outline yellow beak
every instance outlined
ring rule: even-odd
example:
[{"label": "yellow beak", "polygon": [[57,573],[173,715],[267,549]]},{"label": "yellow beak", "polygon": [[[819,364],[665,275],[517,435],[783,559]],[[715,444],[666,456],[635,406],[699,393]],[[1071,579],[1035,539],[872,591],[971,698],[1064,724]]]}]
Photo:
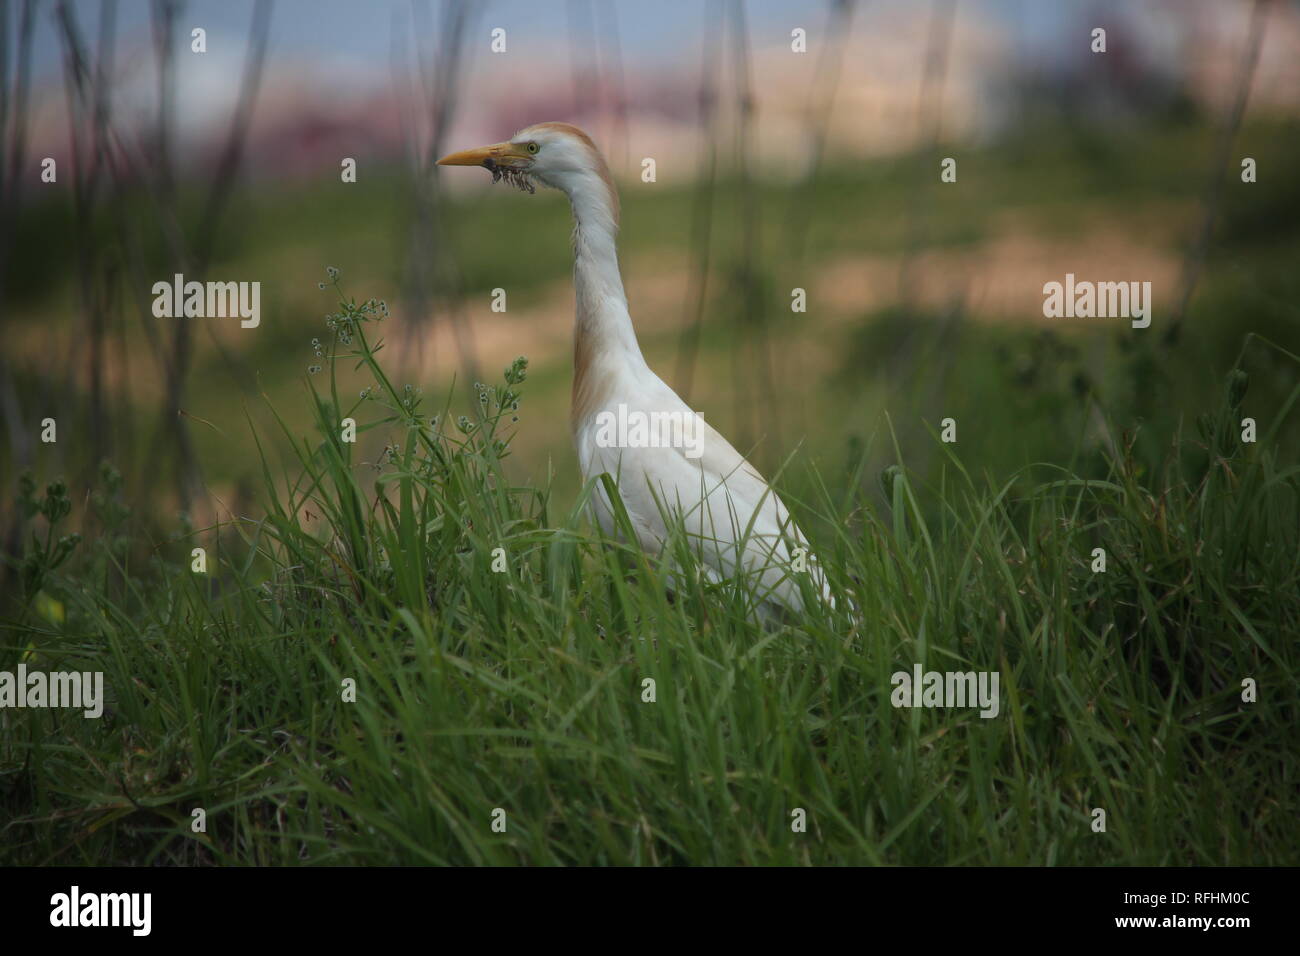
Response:
[{"label": "yellow beak", "polygon": [[525,147],[509,142],[503,142],[452,153],[438,160],[436,165],[461,166],[476,166],[481,165],[491,169],[497,166],[508,168],[520,168],[528,164],[531,158]]}]

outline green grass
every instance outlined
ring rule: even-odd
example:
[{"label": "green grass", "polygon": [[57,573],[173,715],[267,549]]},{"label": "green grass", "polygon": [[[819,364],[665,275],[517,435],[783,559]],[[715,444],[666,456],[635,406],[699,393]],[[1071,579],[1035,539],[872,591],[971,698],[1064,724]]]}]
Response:
[{"label": "green grass", "polygon": [[[283,424],[296,456],[291,467],[264,457],[264,514],[142,545],[111,467],[91,498],[26,486],[22,582],[0,640],[0,669],[104,670],[109,702],[100,721],[62,710],[0,710],[0,863],[937,864],[1297,864],[1297,635],[1300,631],[1300,468],[1277,436],[1296,413],[1296,387],[1248,445],[1238,439],[1247,374],[1238,366],[1195,428],[1148,452],[1127,422],[1105,422],[1116,444],[1097,475],[1040,463],[990,478],[932,436],[933,468],[911,471],[891,430],[875,434],[834,477],[794,461],[778,480],[835,585],[854,600],[767,628],[752,620],[748,587],[708,586],[686,572],[669,597],[667,564],[600,537],[582,517],[591,484],[575,499],[512,484],[504,468],[517,400],[528,406],[523,365],[515,364],[466,419],[390,382],[379,360],[377,310],[345,302],[308,401],[317,427],[306,436]],[[894,709],[890,675],[919,663],[927,670],[999,671],[1002,711]],[[339,420],[352,416],[365,439],[391,448],[377,468],[340,436]],[[374,383],[370,399],[340,388],[337,375],[358,365]],[[191,571],[191,548],[207,548],[207,573]],[[86,538],[59,543],[65,522],[76,521]],[[207,811],[206,833],[191,832],[194,809]],[[807,811],[807,832],[792,832],[794,809]],[[1090,569],[1097,546],[1108,554],[1105,573]],[[883,452],[895,462],[882,472],[865,470]],[[1257,683],[1258,701],[1242,702],[1245,678]],[[1094,807],[1106,810],[1106,832],[1092,830]],[[508,570],[491,571],[495,548],[504,549]],[[505,810],[506,832],[492,830],[495,809]],[[690,571],[689,549],[671,549]]]}]

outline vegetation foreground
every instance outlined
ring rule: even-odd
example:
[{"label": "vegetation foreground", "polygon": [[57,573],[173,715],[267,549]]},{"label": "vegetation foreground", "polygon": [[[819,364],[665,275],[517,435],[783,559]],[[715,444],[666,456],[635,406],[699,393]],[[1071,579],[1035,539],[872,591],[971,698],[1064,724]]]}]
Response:
[{"label": "vegetation foreground", "polygon": [[[967,472],[957,445],[940,445],[939,480],[925,481],[902,463],[864,475],[866,455],[834,484],[795,464],[776,479],[837,589],[857,603],[766,626],[754,622],[747,589],[713,586],[691,573],[691,549],[678,539],[659,560],[602,537],[582,516],[593,486],[560,505],[545,488],[513,487],[502,468],[526,374],[522,360],[482,394],[475,416],[422,412],[419,392],[393,385],[376,359],[382,303],[344,301],[320,350],[328,385],[312,392],[318,435],[291,439],[299,456],[288,482],[264,453],[266,513],[142,546],[113,467],[83,503],[62,484],[22,481],[25,550],[7,558],[23,588],[8,601],[0,670],[103,671],[107,702],[99,720],[61,708],[0,710],[0,862],[27,864],[1297,864],[1297,635],[1300,631],[1300,467],[1279,461],[1277,430],[1292,411],[1300,386],[1254,444],[1240,441],[1244,371],[1229,374],[1218,410],[1172,444],[1156,469],[1134,456],[1132,432],[1117,431],[1102,476],[1035,464],[998,483]],[[999,673],[1000,710],[895,708],[892,675],[921,669]],[[389,441],[380,464],[362,463],[340,426],[347,417]],[[342,395],[335,367],[356,363],[374,378],[364,395]]]}]

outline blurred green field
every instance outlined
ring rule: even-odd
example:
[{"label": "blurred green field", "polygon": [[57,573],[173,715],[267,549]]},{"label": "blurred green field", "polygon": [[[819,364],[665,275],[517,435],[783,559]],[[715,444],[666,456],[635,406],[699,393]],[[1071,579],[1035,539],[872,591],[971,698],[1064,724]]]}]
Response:
[{"label": "blurred green field", "polygon": [[[727,433],[747,435],[759,460],[770,467],[792,451],[796,435],[815,455],[830,455],[880,429],[885,411],[914,426],[978,409],[981,461],[995,473],[1034,459],[1061,460],[1081,425],[1071,385],[1087,384],[1106,407],[1139,417],[1161,436],[1206,408],[1203,380],[1226,370],[1248,330],[1295,350],[1300,344],[1296,321],[1299,185],[1283,174],[1300,141],[1295,125],[1246,127],[1235,152],[1258,159],[1261,182],[1244,186],[1230,170],[1212,252],[1176,351],[1156,347],[1172,296],[1158,298],[1151,335],[1132,334],[1119,323],[1062,321],[1050,327],[1030,313],[991,323],[929,305],[901,314],[886,287],[879,308],[833,317],[814,299],[807,314],[790,314],[788,289],[808,285],[822,263],[852,264],[859,255],[893,268],[913,229],[925,251],[977,248],[1013,226],[1029,242],[1069,242],[1072,235],[1099,223],[1177,264],[1195,227],[1214,133],[1205,127],[1171,124],[1142,129],[1123,141],[1065,127],[1043,127],[994,148],[960,155],[958,184],[917,183],[920,158],[904,157],[825,168],[810,186],[762,180],[748,195],[724,170],[712,196],[710,271],[694,396],[708,419]],[[216,427],[192,423],[204,476],[216,488],[252,478],[254,449],[243,411],[267,425],[263,396],[278,408],[295,408],[327,304],[316,286],[327,264],[340,268],[355,295],[382,297],[400,312],[411,203],[397,173],[367,175],[356,185],[321,182],[246,187],[236,196],[209,275],[262,279],[264,320],[256,331],[219,333],[231,356],[221,355],[202,326],[185,412]],[[444,211],[446,260],[475,330],[528,338],[530,322],[567,332],[570,222],[563,198],[550,190],[526,197],[499,185],[452,197]],[[3,325],[20,391],[55,405],[76,431],[88,379],[77,366],[50,368],[41,357],[83,347],[68,257],[48,253],[74,247],[67,202],[49,201],[25,210]],[[696,252],[691,227],[701,193],[695,185],[623,183],[622,252],[639,335],[651,364],[673,384]],[[565,421],[569,375],[567,347],[533,355],[533,410],[517,441],[520,477],[538,479],[553,465],[566,492],[577,491]],[[147,448],[143,437],[157,428],[159,375],[124,292],[125,313],[114,320],[112,357],[126,366],[127,403],[113,408],[118,447]],[[756,203],[755,292],[738,287],[746,203]],[[472,371],[451,358],[436,376],[409,379],[428,393],[445,394],[455,374],[467,399]],[[426,321],[389,337],[399,365],[430,332]],[[776,356],[776,421],[758,373],[759,347]],[[635,282],[656,275],[678,292],[639,307]],[[162,248],[142,196],[139,236],[162,265]],[[479,357],[482,376],[492,374],[517,354],[497,346]],[[120,461],[136,487],[158,472],[155,462]],[[62,447],[38,448],[42,467],[94,467],[64,459]],[[1252,394],[1266,408],[1284,385],[1264,376]],[[508,313],[486,310],[491,288],[508,290]],[[802,240],[791,233],[797,210],[807,218]]]}]

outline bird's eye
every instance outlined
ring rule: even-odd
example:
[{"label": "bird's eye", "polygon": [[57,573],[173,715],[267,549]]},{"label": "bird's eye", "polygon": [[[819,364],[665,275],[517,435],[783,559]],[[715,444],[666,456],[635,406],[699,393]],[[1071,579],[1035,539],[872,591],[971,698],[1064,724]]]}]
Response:
[{"label": "bird's eye", "polygon": [[526,147],[528,152],[532,154],[536,154],[540,148],[536,142],[529,142]]}]

